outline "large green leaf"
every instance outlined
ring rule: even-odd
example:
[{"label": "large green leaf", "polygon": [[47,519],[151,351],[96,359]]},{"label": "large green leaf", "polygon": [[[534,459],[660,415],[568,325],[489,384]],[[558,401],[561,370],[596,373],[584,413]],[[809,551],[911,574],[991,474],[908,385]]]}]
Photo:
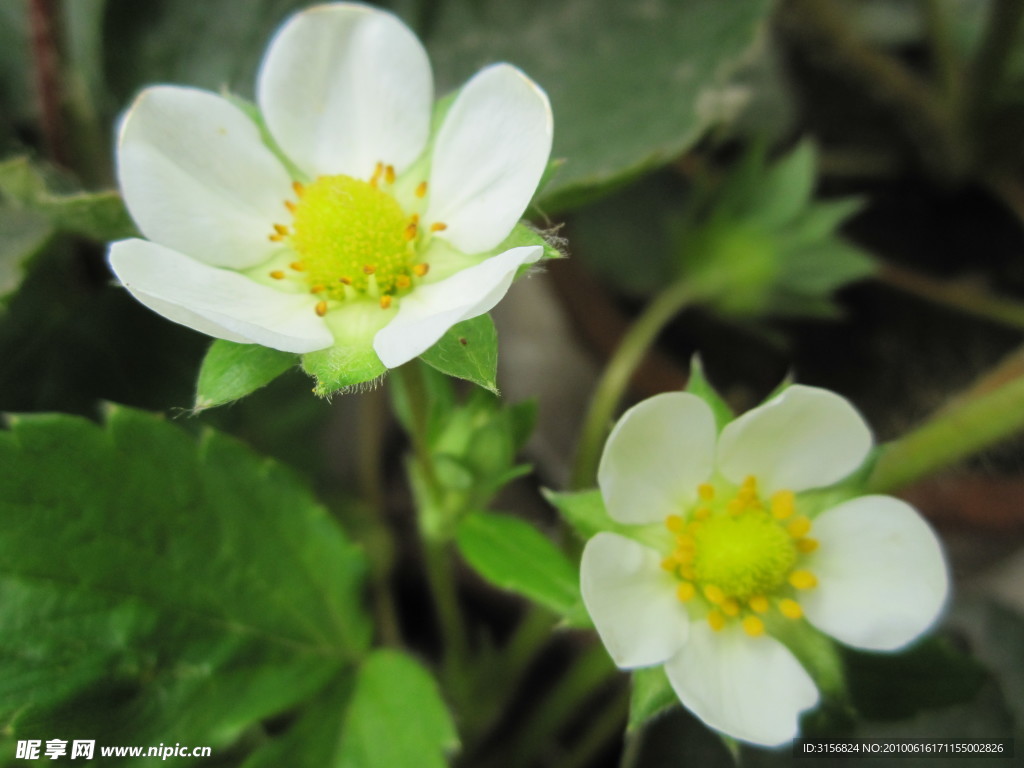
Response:
[{"label": "large green leaf", "polygon": [[457,529],[457,543],[461,554],[472,567],[492,584],[524,596],[562,615],[572,612],[580,601],[579,574],[568,559],[548,538],[527,522],[510,516],[479,512],[466,516]]},{"label": "large green leaf", "polygon": [[0,714],[8,738],[92,738],[112,744],[158,742],[226,745],[253,723],[301,702],[365,653],[372,628],[360,605],[364,558],[293,474],[218,433],[206,432],[199,443],[179,429],[143,412],[111,407],[105,426],[62,414],[11,417],[11,431],[0,433]]},{"label": "large green leaf", "polygon": [[415,766],[419,768],[444,768],[447,764],[444,756],[458,748],[459,742],[455,727],[433,678],[419,663],[401,652],[390,650],[378,650],[369,656],[359,671],[353,695],[342,727],[339,760],[334,764],[342,768],[396,768],[400,766]]},{"label": "large green leaf", "polygon": [[4,205],[0,205],[0,303],[19,286],[26,267],[32,257],[41,251],[53,234],[53,228],[44,217],[34,212],[15,209]]}]

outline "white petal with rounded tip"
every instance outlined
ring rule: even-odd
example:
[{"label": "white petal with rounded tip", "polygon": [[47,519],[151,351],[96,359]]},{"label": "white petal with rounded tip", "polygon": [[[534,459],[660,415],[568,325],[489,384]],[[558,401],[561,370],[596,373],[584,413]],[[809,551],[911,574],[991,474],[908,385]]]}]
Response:
[{"label": "white petal with rounded tip", "polygon": [[681,514],[695,500],[698,485],[708,479],[713,469],[716,433],[715,418],[706,403],[697,396],[687,393],[667,393],[654,396],[629,409],[618,422],[606,442],[598,470],[598,482],[610,516],[625,525],[661,522],[670,514]]},{"label": "white petal with rounded tip", "polygon": [[584,549],[581,564],[581,589],[584,603],[604,644],[616,665],[622,668],[637,668],[662,663],[674,654],[685,642],[688,635],[689,620],[685,607],[675,596],[675,579],[660,567],[660,557],[657,552],[634,541],[613,533],[602,532],[590,539]]},{"label": "white petal with rounded tip", "polygon": [[316,299],[308,294],[289,294],[255,283],[239,273],[209,266],[162,246],[146,241],[134,239],[112,243],[108,259],[115,274],[136,299],[168,319],[212,336],[232,341],[253,343],[287,352],[304,353],[332,346],[333,339],[324,322],[314,311]]},{"label": "white petal with rounded tip", "polygon": [[414,34],[393,14],[359,4],[341,3],[313,7],[290,18],[273,38],[258,75],[258,102],[272,135],[291,160],[308,175],[344,174],[368,180],[378,162],[393,165],[399,174],[421,154],[428,140],[433,96],[432,74],[426,52]]},{"label": "white petal with rounded tip", "polygon": [[384,365],[393,368],[412,360],[435,344],[453,325],[486,313],[505,296],[520,266],[536,262],[542,257],[543,249],[538,246],[524,246],[511,249],[461,271],[437,283],[419,286],[411,293],[399,300],[399,309],[393,320],[375,336],[374,348]]},{"label": "white petal with rounded tip", "polygon": [[888,651],[902,647],[926,631],[936,620],[945,602],[948,591],[948,576],[944,558],[937,538],[928,525],[910,505],[890,496],[865,496],[844,503],[821,514],[815,521],[810,535],[819,541],[819,548],[807,559],[805,567],[817,576],[819,586],[799,596],[805,615],[812,624],[846,644],[864,649]]},{"label": "white petal with rounded tip", "polygon": [[756,476],[767,494],[782,489],[800,491],[833,484],[857,469],[866,457],[872,445],[870,430],[854,407],[843,397],[824,389],[795,384],[769,402],[746,413],[725,427],[719,439],[718,466],[723,475],[737,484],[750,475]]},{"label": "white petal with rounded tip", "polygon": [[507,64],[498,64],[482,70],[464,86],[452,105],[438,134],[434,148],[430,184],[430,201],[424,219],[427,223],[444,222],[448,228],[440,235],[465,253],[480,253],[495,247],[507,236],[522,215],[536,190],[549,158],[553,131],[552,115],[546,94],[519,70]]},{"label": "white petal with rounded tip", "polygon": [[665,665],[670,683],[683,704],[709,726],[729,736],[759,745],[774,746],[793,740],[798,734],[798,719],[802,711],[815,705],[820,697],[810,677],[788,649],[770,636],[749,637],[736,623],[715,633],[705,621],[691,625],[689,642]]},{"label": "white petal with rounded tip", "polygon": [[153,241],[212,265],[242,269],[266,261],[280,246],[268,240],[275,223],[286,223],[288,214],[282,203],[291,192],[289,176],[274,155],[262,144],[257,127],[246,115],[222,97],[194,88],[159,86],[143,91],[122,120],[117,155],[118,178],[127,207],[143,234]]}]

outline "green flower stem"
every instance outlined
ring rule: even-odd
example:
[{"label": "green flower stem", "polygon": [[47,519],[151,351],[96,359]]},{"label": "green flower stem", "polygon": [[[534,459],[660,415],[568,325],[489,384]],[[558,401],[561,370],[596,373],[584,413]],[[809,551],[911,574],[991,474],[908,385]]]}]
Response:
[{"label": "green flower stem", "polygon": [[920,273],[890,264],[882,264],[876,274],[877,279],[888,285],[941,305],[948,306],[966,313],[1024,331],[1024,305],[1016,301],[992,295],[981,289],[958,282],[938,280]]},{"label": "green flower stem", "polygon": [[615,696],[591,722],[589,727],[573,748],[559,763],[559,768],[583,768],[591,763],[602,749],[613,739],[623,733],[629,710],[629,692],[627,690]]},{"label": "green flower stem", "polygon": [[625,334],[598,382],[586,413],[569,486],[574,490],[594,486],[601,450],[616,409],[634,372],[664,326],[692,301],[693,293],[687,284],[681,282],[673,284],[652,301]]},{"label": "green flower stem", "polygon": [[921,426],[883,448],[868,482],[868,489],[873,492],[889,492],[955,463],[1024,429],[1024,352],[1018,352],[965,394],[957,398]]},{"label": "green flower stem", "polygon": [[467,653],[466,636],[457,594],[457,587],[452,567],[452,554],[450,542],[451,525],[438,523],[436,518],[444,513],[441,498],[443,490],[438,480],[427,437],[428,411],[427,392],[419,361],[413,361],[391,372],[393,384],[403,389],[411,414],[410,437],[414,452],[414,463],[409,472],[417,505],[417,529],[420,535],[427,580],[444,641],[444,673],[451,679],[458,679]]},{"label": "green flower stem", "polygon": [[357,427],[359,435],[360,450],[357,469],[361,496],[368,507],[365,524],[368,530],[367,535],[370,540],[371,560],[371,585],[378,635],[382,645],[398,647],[402,644],[400,625],[390,584],[391,571],[395,548],[393,535],[385,520],[381,461],[384,413],[384,399],[382,390],[373,390],[362,394]]}]

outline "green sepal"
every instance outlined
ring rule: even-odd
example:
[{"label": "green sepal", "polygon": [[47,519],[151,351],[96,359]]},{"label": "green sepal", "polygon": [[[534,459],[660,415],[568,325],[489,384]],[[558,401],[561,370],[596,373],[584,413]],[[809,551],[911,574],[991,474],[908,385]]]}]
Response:
[{"label": "green sepal", "polygon": [[708,380],[704,371],[704,367],[699,354],[694,354],[691,360],[689,376],[686,391],[699,397],[711,408],[719,433],[730,422],[735,418],[735,414],[730,407]]},{"label": "green sepal", "polygon": [[197,383],[194,407],[195,413],[234,401],[246,396],[268,384],[289,369],[298,363],[299,355],[272,349],[255,344],[244,344],[218,339],[211,345],[201,365]]},{"label": "green sepal", "polygon": [[[552,232],[543,234],[526,224],[520,222],[513,229],[509,236],[488,254],[495,255],[516,247],[531,246],[541,246],[544,250],[541,260],[566,258],[561,248],[565,245],[564,240],[556,236]],[[528,269],[530,265],[526,265],[523,269]]]},{"label": "green sepal", "polygon": [[421,359],[436,370],[448,375],[467,380],[493,393],[498,394],[496,378],[498,354],[497,332],[489,315],[485,314],[457,324],[449,329],[435,345],[420,355]]},{"label": "green sepal", "polygon": [[815,628],[804,619],[794,620],[785,618],[780,615],[769,614],[764,618],[769,633],[788,648],[807,671],[819,689],[828,696],[840,700],[845,698],[846,686],[843,663],[838,647],[835,641]]},{"label": "green sepal", "polygon": [[652,667],[635,670],[632,675],[628,723],[628,730],[633,731],[641,727],[653,718],[678,705],[679,701],[668,679],[663,664]]},{"label": "green sepal", "polygon": [[542,488],[542,493],[548,502],[555,507],[581,538],[588,539],[601,532],[610,532],[618,534],[660,551],[666,544],[666,529],[662,524],[639,525],[628,525],[616,522],[608,513],[599,489],[576,492],[557,492]]},{"label": "green sepal", "polygon": [[457,527],[456,543],[463,558],[485,579],[497,587],[519,594],[563,616],[571,614],[581,601],[578,571],[552,541],[526,521],[506,515],[477,512],[466,516]]},{"label": "green sepal", "polygon": [[12,205],[35,212],[45,218],[55,229],[102,241],[116,240],[136,236],[138,233],[117,191],[58,193],[51,189],[44,174],[25,157],[16,157],[0,163],[0,195]]},{"label": "green sepal", "polygon": [[447,766],[446,756],[456,751],[460,746],[456,729],[435,681],[428,671],[410,656],[396,650],[380,649],[373,652],[359,669],[353,693],[339,733],[340,741],[338,768],[395,768],[399,766],[416,766],[420,768],[443,768]]}]

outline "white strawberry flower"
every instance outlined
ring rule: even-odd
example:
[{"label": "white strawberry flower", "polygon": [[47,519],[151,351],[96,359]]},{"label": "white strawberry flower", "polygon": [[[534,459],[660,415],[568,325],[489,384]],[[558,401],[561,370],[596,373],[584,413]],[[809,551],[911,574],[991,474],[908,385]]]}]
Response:
[{"label": "white strawberry flower", "polygon": [[891,496],[869,495],[849,499],[824,510],[810,491],[837,483],[862,465],[872,446],[870,430],[850,403],[833,392],[793,385],[776,398],[730,422],[720,433],[706,401],[690,393],[661,394],[639,404],[624,414],[607,441],[597,478],[609,515],[619,523],[637,526],[639,540],[604,531],[587,542],[581,562],[581,587],[585,604],[616,666],[629,669],[663,664],[669,680],[682,703],[711,727],[736,738],[759,745],[778,745],[797,737],[799,713],[819,702],[818,689],[792,652],[772,634],[817,629],[852,647],[887,652],[904,647],[934,624],[948,592],[947,568],[936,536],[911,506]]},{"label": "white strawberry flower", "polygon": [[117,151],[118,178],[128,209],[145,238],[112,243],[108,259],[116,275],[136,299],[167,318],[217,338],[299,353],[336,348],[338,360],[375,354],[383,366],[396,367],[428,350],[453,324],[487,313],[504,295],[519,269],[541,258],[542,246],[502,247],[531,200],[547,164],[552,141],[552,117],[547,95],[518,69],[503,63],[482,70],[459,91],[436,132],[432,134],[433,82],[427,54],[415,36],[395,15],[360,4],[339,3],[314,7],[290,18],[273,37],[258,72],[257,103],[267,133],[230,99],[195,88],[160,85],[144,90],[122,120]]}]

